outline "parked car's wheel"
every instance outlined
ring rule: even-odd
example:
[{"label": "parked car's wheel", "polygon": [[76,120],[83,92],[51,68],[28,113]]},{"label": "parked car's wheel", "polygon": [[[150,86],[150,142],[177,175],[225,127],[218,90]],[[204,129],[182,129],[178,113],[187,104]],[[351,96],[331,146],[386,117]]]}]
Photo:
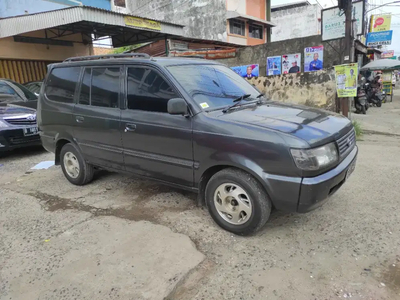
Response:
[{"label": "parked car's wheel", "polygon": [[80,152],[74,144],[68,143],[61,148],[60,158],[62,170],[65,176],[72,184],[77,185],[84,185],[90,182],[93,178],[94,172],[94,168],[86,162]]},{"label": "parked car's wheel", "polygon": [[207,185],[205,193],[205,197],[209,211],[212,217],[217,224],[226,230],[239,235],[247,235],[255,232],[265,225],[270,215],[272,205],[270,199],[260,183],[251,175],[243,171],[233,168],[229,168],[221,171],[212,176]]}]

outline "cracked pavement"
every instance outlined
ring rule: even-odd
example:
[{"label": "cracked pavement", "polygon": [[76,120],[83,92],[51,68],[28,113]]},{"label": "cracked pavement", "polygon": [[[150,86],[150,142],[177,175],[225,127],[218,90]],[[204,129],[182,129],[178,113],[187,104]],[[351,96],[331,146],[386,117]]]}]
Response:
[{"label": "cracked pavement", "polygon": [[[29,169],[41,161],[52,160],[53,156],[40,149],[27,149],[16,151],[0,159],[0,299],[236,299],[294,299],[298,300],[351,298],[356,299],[386,300],[400,299],[400,217],[398,213],[400,186],[400,162],[398,158],[400,147],[400,137],[374,134],[364,136],[358,143],[360,149],[356,169],[348,181],[323,207],[307,214],[286,214],[275,211],[264,229],[250,237],[239,237],[222,230],[214,224],[206,209],[196,206],[196,195],[151,182],[113,173],[99,172],[92,184],[81,187],[72,186],[63,176],[60,167],[34,171]],[[397,110],[400,100],[398,96],[393,103],[369,110],[363,121],[387,119],[379,130],[393,130],[400,127],[400,114]]]}]

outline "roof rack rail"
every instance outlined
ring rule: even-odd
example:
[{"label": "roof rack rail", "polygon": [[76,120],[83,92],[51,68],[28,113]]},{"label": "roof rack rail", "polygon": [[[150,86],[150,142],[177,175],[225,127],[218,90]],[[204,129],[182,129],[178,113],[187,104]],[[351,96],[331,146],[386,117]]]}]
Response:
[{"label": "roof rack rail", "polygon": [[143,53],[126,53],[124,54],[115,54],[97,55],[87,56],[73,57],[65,59],[64,62],[69,62],[84,61],[97,60],[104,59],[131,58],[150,58],[149,54]]}]

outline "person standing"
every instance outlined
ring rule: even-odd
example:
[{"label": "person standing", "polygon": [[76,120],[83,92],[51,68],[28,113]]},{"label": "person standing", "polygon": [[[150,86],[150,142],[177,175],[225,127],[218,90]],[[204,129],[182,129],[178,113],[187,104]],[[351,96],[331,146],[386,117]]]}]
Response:
[{"label": "person standing", "polygon": [[320,70],[323,68],[323,64],[321,60],[319,60],[319,54],[316,52],[313,57],[313,61],[310,62],[309,67],[309,71],[313,71]]}]

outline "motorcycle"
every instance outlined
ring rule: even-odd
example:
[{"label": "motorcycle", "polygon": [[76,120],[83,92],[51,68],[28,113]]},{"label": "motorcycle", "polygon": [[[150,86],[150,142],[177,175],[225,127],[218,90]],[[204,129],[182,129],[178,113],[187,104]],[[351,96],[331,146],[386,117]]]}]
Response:
[{"label": "motorcycle", "polygon": [[367,102],[371,104],[372,105],[376,105],[377,107],[381,107],[382,103],[382,102],[384,99],[382,92],[381,92],[375,88],[372,87],[370,82],[366,82],[364,85],[364,89],[367,97]]},{"label": "motorcycle", "polygon": [[357,95],[354,99],[354,104],[356,109],[356,113],[359,113],[366,114],[366,110],[367,111],[369,106],[364,89],[360,86],[358,86],[357,91]]}]

